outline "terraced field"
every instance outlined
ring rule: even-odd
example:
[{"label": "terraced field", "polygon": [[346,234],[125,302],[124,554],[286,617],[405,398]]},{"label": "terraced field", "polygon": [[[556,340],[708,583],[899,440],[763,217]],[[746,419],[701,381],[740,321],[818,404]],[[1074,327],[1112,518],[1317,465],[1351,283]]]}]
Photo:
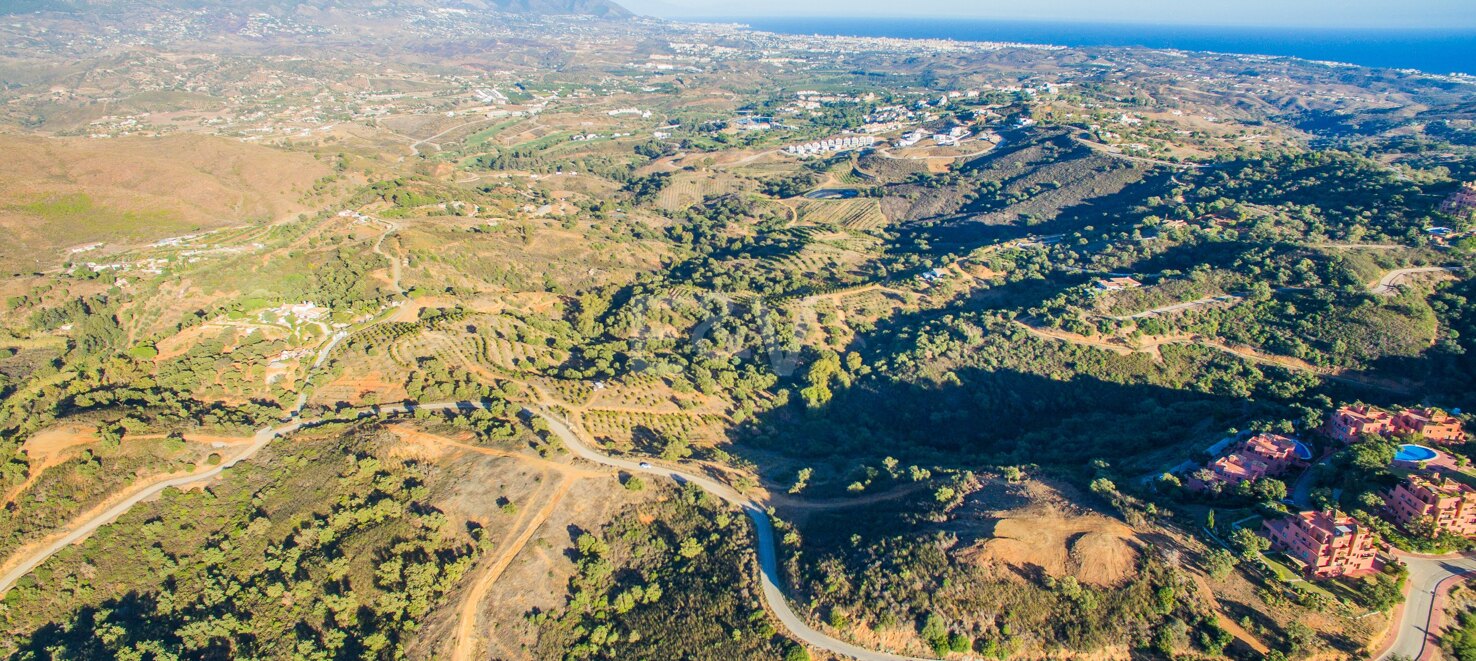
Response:
[{"label": "terraced field", "polygon": [[402,338],[393,345],[391,352],[395,359],[403,364],[413,364],[416,358],[435,357],[470,369],[479,368],[505,374],[514,374],[538,372],[561,363],[568,358],[567,352],[549,347],[537,332],[511,318],[491,315],[477,315],[454,324]]},{"label": "terraced field", "polygon": [[834,226],[856,231],[873,231],[884,227],[889,223],[876,199],[862,199],[842,200],[802,200],[796,203],[800,222]]},{"label": "terraced field", "polygon": [[332,405],[338,402],[346,402],[353,406],[362,406],[374,402],[383,403],[403,400],[409,396],[401,382],[389,375],[398,374],[401,368],[382,355],[379,360],[372,360],[367,363],[357,365],[338,378],[315,389],[310,402],[314,404]]}]

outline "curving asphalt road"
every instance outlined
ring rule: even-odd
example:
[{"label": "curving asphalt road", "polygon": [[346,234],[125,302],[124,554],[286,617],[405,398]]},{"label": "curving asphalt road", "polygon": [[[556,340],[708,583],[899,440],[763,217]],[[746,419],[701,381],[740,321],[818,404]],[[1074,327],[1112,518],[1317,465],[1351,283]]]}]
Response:
[{"label": "curving asphalt road", "polygon": [[[869,650],[835,638],[813,629],[791,608],[781,588],[774,529],[765,506],[708,477],[656,464],[606,455],[585,444],[561,419],[537,407],[524,407],[525,414],[540,416],[574,456],[593,463],[629,472],[669,478],[681,484],[691,483],[741,510],[754,522],[762,592],[771,612],[794,638],[810,646],[861,661],[928,661],[920,658]],[[1437,615],[1437,594],[1447,589],[1461,576],[1476,573],[1476,554],[1433,557],[1409,555],[1398,556],[1409,568],[1408,594],[1393,646],[1379,659],[1407,658],[1418,659],[1430,652],[1438,642]],[[172,487],[179,488],[211,480],[233,466],[252,457],[279,436],[342,418],[328,418],[315,420],[295,420],[257,432],[251,445],[228,461],[206,471],[162,481],[122,501],[22,560],[0,579],[0,595],[9,590],[17,581],[66,547],[87,538],[100,527],[117,519],[132,507]],[[360,411],[358,417],[412,413],[417,410],[438,411],[483,408],[480,402],[455,401],[418,404],[397,404],[374,407]]]},{"label": "curving asphalt road", "polygon": [[116,519],[137,504],[172,487],[181,487],[214,478],[227,468],[257,453],[280,433],[288,433],[303,426],[303,422],[294,422],[280,427],[263,430],[256,434],[252,443],[246,450],[230,460],[208,470],[159,482],[122,501],[45,547],[34,552],[0,578],[0,594],[6,592],[24,576],[55,554],[68,546],[86,538],[98,528]]},{"label": "curving asphalt road", "polygon": [[1476,554],[1453,554],[1445,556],[1426,556],[1397,554],[1398,559],[1408,567],[1409,573],[1406,598],[1394,643],[1378,660],[1383,661],[1397,658],[1415,660],[1429,659],[1438,647],[1439,635],[1439,616],[1443,607],[1443,594],[1462,577],[1476,572]]},{"label": "curving asphalt road", "polygon": [[[585,444],[562,420],[546,411],[526,406],[523,412],[543,418],[573,455],[593,463],[629,472],[670,478],[681,484],[691,483],[742,510],[755,524],[757,552],[760,560],[762,592],[770,610],[794,638],[808,645],[860,661],[930,661],[925,659],[869,650],[829,636],[810,627],[790,606],[781,589],[774,530],[765,506],[708,477],[645,462],[605,455]],[[122,501],[44,547],[35,551],[0,578],[0,596],[22,578],[61,550],[88,537],[99,528],[117,519],[134,506],[172,487],[179,488],[213,479],[229,468],[252,457],[278,437],[307,427],[343,420],[339,418],[295,420],[257,432],[250,446],[230,460],[208,470],[159,482]],[[436,411],[484,408],[481,402],[454,401],[419,404],[409,403],[377,406],[358,411],[357,418],[412,413],[418,410]]]},{"label": "curving asphalt road", "polygon": [[[158,482],[123,500],[44,547],[33,552],[0,577],[0,596],[6,592],[24,576],[62,549],[88,537],[99,527],[115,520],[132,507],[172,487],[178,488],[213,479],[227,469],[255,455],[275,438],[307,426],[318,424],[326,420],[306,421],[297,418],[307,402],[312,378],[327,360],[336,346],[349,336],[348,332],[339,330],[321,347],[304,380],[304,385],[295,401],[293,408],[281,425],[260,430],[253,437],[253,442],[243,451],[219,465],[207,470]],[[360,413],[361,417],[396,408],[407,410],[414,407],[397,406],[372,409]]]},{"label": "curving asphalt road", "polygon": [[772,524],[766,509],[761,504],[706,476],[684,472],[663,466],[605,455],[584,444],[563,421],[545,411],[526,406],[524,411],[541,417],[574,455],[588,461],[626,471],[670,478],[681,484],[691,483],[744,511],[755,524],[757,549],[761,568],[761,585],[764,598],[771,611],[792,636],[810,646],[862,661],[927,661],[923,659],[870,650],[831,637],[810,627],[790,606],[779,585],[780,580]]},{"label": "curving asphalt road", "polygon": [[1436,267],[1418,267],[1399,269],[1388,272],[1369,288],[1370,293],[1378,295],[1391,295],[1395,293],[1397,288],[1409,276],[1415,274],[1441,272],[1454,273],[1462,269],[1458,267],[1434,266]]}]

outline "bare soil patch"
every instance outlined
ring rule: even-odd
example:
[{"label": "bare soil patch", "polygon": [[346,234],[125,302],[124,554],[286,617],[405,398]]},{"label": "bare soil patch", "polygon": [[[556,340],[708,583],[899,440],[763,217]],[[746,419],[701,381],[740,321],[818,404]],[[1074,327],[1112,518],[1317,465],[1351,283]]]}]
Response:
[{"label": "bare soil patch", "polygon": [[1050,486],[1035,481],[1020,485],[990,484],[967,500],[950,524],[965,545],[958,552],[961,559],[983,566],[1001,569],[1005,575],[1032,576],[1042,573],[1057,578],[1072,576],[1083,583],[1105,587],[1119,586],[1134,574],[1144,542],[1130,527],[1115,519],[1074,506]]}]

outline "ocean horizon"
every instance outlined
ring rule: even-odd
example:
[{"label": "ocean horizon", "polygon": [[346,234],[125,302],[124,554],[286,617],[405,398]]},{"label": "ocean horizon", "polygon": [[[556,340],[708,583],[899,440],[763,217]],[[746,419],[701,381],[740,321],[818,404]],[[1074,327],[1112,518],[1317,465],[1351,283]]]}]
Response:
[{"label": "ocean horizon", "polygon": [[1234,27],[955,19],[787,17],[746,17],[721,20],[745,24],[756,30],[786,34],[910,38],[935,38],[965,41],[999,41],[1079,47],[1130,47],[1294,57],[1308,60],[1341,62],[1377,68],[1414,69],[1434,74],[1462,73],[1476,75],[1476,29],[1453,30],[1433,29],[1321,29],[1265,27]]}]

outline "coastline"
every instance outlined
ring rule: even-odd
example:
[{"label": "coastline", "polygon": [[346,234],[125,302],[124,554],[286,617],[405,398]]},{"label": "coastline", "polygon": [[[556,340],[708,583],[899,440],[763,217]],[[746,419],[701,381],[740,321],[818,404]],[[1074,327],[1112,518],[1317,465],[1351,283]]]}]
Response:
[{"label": "coastline", "polygon": [[678,21],[741,26],[749,30],[789,35],[940,40],[1081,48],[1143,48],[1155,50],[1210,53],[1242,57],[1282,58],[1289,57],[1330,66],[1353,66],[1424,73],[1437,76],[1476,74],[1476,30],[1409,29],[1333,29],[1315,30],[1263,27],[1225,27],[952,19],[882,18],[716,17],[707,19],[687,18]]}]

